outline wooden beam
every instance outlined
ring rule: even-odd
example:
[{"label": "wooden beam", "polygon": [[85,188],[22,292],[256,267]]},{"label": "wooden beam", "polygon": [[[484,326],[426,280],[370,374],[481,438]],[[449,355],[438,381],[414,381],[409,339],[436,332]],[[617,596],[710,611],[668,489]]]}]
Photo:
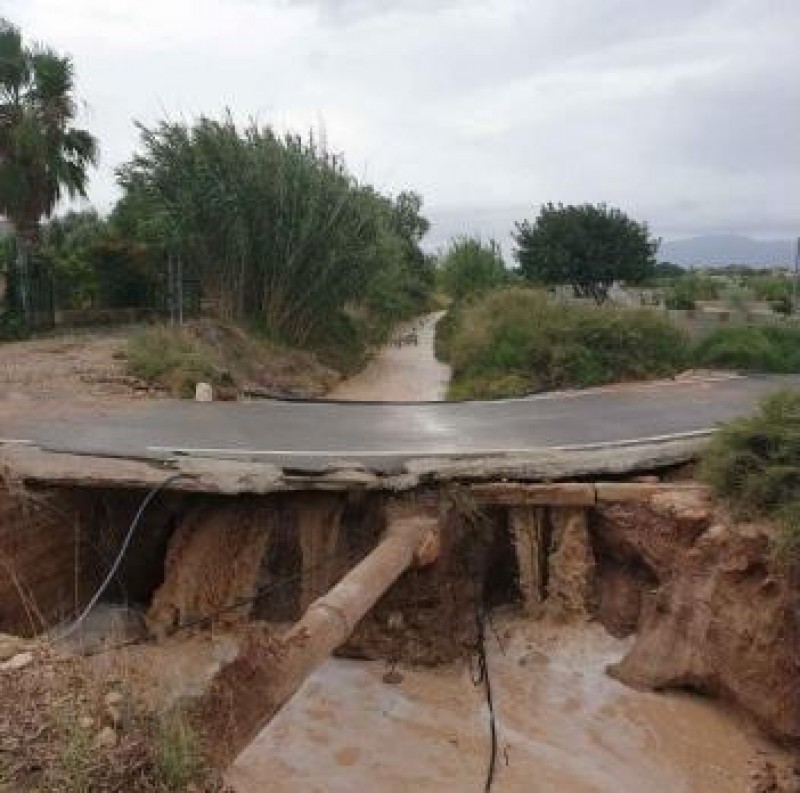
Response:
[{"label": "wooden beam", "polygon": [[525,612],[531,616],[539,616],[545,596],[545,584],[547,568],[548,542],[546,519],[546,509],[542,507],[512,507],[509,511],[509,522],[517,559],[519,575],[519,585],[523,598]]},{"label": "wooden beam", "polygon": [[597,503],[649,502],[654,496],[667,493],[695,493],[699,495],[711,495],[711,490],[708,486],[695,482],[665,483],[602,482],[594,485],[596,491]]},{"label": "wooden beam", "polygon": [[479,504],[506,506],[593,506],[595,502],[595,486],[590,483],[532,483],[499,482],[475,484],[470,487],[470,492]]}]

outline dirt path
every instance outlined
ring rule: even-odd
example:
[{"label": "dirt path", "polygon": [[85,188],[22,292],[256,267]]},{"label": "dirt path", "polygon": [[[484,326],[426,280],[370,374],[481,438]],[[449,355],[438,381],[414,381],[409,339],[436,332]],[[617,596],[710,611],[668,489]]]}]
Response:
[{"label": "dirt path", "polygon": [[98,332],[77,333],[26,341],[0,343],[0,399],[43,398],[47,399],[116,398],[131,398],[131,388],[125,377],[124,361],[120,360],[119,355],[132,331],[131,327]]},{"label": "dirt path", "polygon": [[328,394],[330,399],[372,401],[444,401],[450,376],[449,367],[436,360],[434,352],[434,341],[435,325],[445,312],[435,312],[403,325],[396,331],[395,339],[416,328],[417,344],[389,345],[382,350],[362,372],[341,384]]}]

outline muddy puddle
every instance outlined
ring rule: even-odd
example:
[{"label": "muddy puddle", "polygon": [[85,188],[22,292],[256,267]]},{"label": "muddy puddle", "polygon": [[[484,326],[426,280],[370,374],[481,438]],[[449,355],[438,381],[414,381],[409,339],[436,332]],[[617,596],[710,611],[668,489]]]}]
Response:
[{"label": "muddy puddle", "polygon": [[[604,668],[624,655],[629,643],[612,638],[598,625],[556,628],[518,620],[504,620],[498,626],[503,650],[492,637],[488,649],[499,735],[499,756],[494,790],[515,793],[637,793],[641,791],[672,793],[730,793],[747,790],[748,763],[755,750],[745,728],[734,715],[712,701],[690,694],[649,694],[632,691],[605,675]],[[239,793],[263,791],[325,791],[333,793],[356,791],[483,791],[489,752],[487,709],[482,690],[473,685],[469,669],[462,664],[436,669],[402,669],[402,681],[395,686],[383,682],[386,665],[334,659],[321,668],[236,762],[228,778]]]}]

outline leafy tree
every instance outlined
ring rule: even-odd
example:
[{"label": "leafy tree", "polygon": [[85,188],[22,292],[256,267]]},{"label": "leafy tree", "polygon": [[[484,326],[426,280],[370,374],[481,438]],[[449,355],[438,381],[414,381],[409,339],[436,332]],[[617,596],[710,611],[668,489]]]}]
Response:
[{"label": "leafy tree", "polygon": [[156,305],[156,290],[160,285],[160,259],[152,256],[148,246],[120,232],[115,223],[101,218],[92,210],[80,212],[69,212],[42,225],[40,236],[40,248],[52,263],[54,272],[56,305],[61,308],[125,308]]},{"label": "leafy tree", "polygon": [[453,299],[457,300],[501,286],[508,282],[509,276],[498,243],[493,239],[485,242],[479,237],[461,236],[452,240],[441,264],[441,282],[445,290]]},{"label": "leafy tree", "polygon": [[354,307],[386,316],[411,311],[432,270],[418,246],[428,224],[420,215],[421,199],[413,193],[402,193],[394,200],[361,183],[348,172],[341,157],[331,154],[312,137],[276,134],[272,129],[252,124],[240,131],[229,116],[220,121],[204,117],[191,124],[163,123],[152,129],[141,127],[142,151],[117,172],[125,194],[113,215],[117,227],[166,256],[180,257],[209,297],[216,300],[220,315],[238,321],[257,322],[273,335],[299,345],[331,337],[331,328],[341,329],[355,313]]},{"label": "leafy tree", "polygon": [[680,265],[669,262],[657,262],[653,268],[652,277],[655,279],[667,279],[680,278],[686,276],[688,271]]},{"label": "leafy tree", "polygon": [[514,238],[517,248],[515,253],[521,274],[532,282],[548,284],[570,284],[578,297],[593,297],[599,304],[606,300],[610,286],[616,281],[635,283],[643,281],[652,274],[658,242],[650,237],[647,225],[631,219],[621,211],[603,204],[595,205],[566,206],[549,203],[542,207],[539,215],[533,223],[526,220],[515,224]]},{"label": "leafy tree", "polygon": [[41,45],[24,46],[19,30],[6,20],[0,19],[0,212],[11,221],[17,236],[17,263],[19,286],[19,298],[24,317],[30,312],[26,273],[31,249],[37,241],[41,217],[50,215],[62,195],[85,196],[88,166],[94,164],[97,152],[96,141],[90,133],[73,125],[77,107],[73,94],[74,84],[73,66],[70,58]]}]

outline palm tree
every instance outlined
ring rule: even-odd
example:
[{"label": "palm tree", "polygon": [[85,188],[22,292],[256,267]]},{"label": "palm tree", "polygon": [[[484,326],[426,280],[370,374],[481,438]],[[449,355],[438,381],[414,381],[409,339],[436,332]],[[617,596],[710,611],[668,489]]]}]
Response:
[{"label": "palm tree", "polygon": [[38,238],[40,220],[50,215],[63,195],[85,196],[88,167],[96,162],[97,142],[88,131],[71,126],[78,110],[73,96],[74,72],[71,57],[60,55],[50,48],[38,45],[24,46],[19,29],[0,17],[0,214],[5,215],[15,229],[17,241],[17,262],[16,285],[23,318],[29,319],[31,310],[28,280],[29,255]]}]

